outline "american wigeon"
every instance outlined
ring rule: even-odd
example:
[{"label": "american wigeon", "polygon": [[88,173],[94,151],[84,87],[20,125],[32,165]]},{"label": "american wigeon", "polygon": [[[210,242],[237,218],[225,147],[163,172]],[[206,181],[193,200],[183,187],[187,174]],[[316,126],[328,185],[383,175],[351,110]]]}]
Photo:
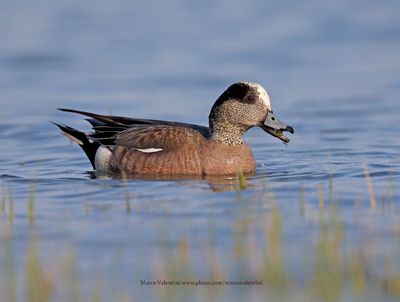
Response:
[{"label": "american wigeon", "polygon": [[101,171],[119,172],[138,175],[142,174],[197,175],[215,175],[234,174],[240,171],[244,173],[254,172],[256,167],[253,155],[249,147],[243,139],[244,132],[255,126],[259,126],[268,133],[287,143],[289,139],[282,134],[283,130],[294,134],[294,128],[279,121],[272,111],[270,100],[266,91],[260,84],[252,82],[239,82],[230,86],[215,102],[209,115],[209,127],[191,124],[158,120],[141,119],[102,115],[70,109],[60,109],[58,110],[86,115],[95,132],[85,133],[64,125],[56,124],[66,136],[79,145],[84,150],[94,169]]}]

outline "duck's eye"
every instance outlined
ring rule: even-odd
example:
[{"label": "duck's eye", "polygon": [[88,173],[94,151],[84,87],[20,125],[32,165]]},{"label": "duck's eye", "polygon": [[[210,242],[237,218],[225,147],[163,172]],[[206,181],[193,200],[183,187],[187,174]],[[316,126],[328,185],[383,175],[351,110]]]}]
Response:
[{"label": "duck's eye", "polygon": [[272,116],[271,119],[273,121],[275,121],[276,120],[274,116]]},{"label": "duck's eye", "polygon": [[244,102],[246,103],[253,104],[251,103],[256,103],[257,99],[257,97],[252,94],[248,93],[250,94],[247,94],[244,98]]}]

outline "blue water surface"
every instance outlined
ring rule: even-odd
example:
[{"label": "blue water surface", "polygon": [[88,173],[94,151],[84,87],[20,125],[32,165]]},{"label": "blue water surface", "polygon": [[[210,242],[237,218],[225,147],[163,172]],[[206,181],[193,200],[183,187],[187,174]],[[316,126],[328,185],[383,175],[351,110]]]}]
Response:
[{"label": "blue water surface", "polygon": [[[10,294],[10,266],[17,286],[16,302],[29,298],[26,264],[29,251],[35,244],[45,272],[52,281],[52,299],[67,302],[72,292],[77,300],[88,301],[99,295],[103,301],[153,301],[170,292],[162,288],[141,286],[139,280],[170,279],[177,277],[170,267],[189,267],[188,279],[211,280],[210,250],[215,254],[222,279],[258,278],[257,269],[262,263],[263,243],[272,244],[263,231],[276,211],[280,213],[282,252],[288,273],[298,286],[288,292],[287,300],[294,301],[298,292],[305,291],[313,269],[303,263],[316,263],[314,252],[319,239],[321,218],[330,215],[333,207],[342,227],[341,250],[344,254],[357,250],[370,251],[370,275],[386,280],[385,260],[399,258],[400,178],[400,59],[400,4],[396,1],[242,1],[93,1],[22,1],[0,1],[0,198],[2,205],[0,213],[0,291]],[[90,164],[81,150],[64,138],[50,121],[62,122],[77,128],[90,130],[81,117],[57,111],[58,107],[134,117],[173,120],[207,125],[208,112],[216,98],[231,84],[241,80],[256,81],[267,87],[277,117],[296,128],[289,144],[285,145],[259,129],[251,129],[245,136],[257,159],[257,173],[247,178],[247,189],[239,191],[236,179],[132,179],[128,180],[93,178]],[[222,301],[243,301],[245,295],[251,295],[254,301],[265,301],[262,289],[231,287],[216,295]],[[187,287],[172,293],[169,300],[203,301],[208,294]],[[396,301],[400,293],[381,286],[370,290],[362,299]],[[70,267],[77,284],[72,290],[65,289],[65,267]],[[247,259],[240,262],[234,248],[243,239]],[[352,301],[346,288],[335,300]],[[399,276],[400,268],[394,264],[392,274]],[[33,199],[34,217],[28,213]],[[186,263],[180,253],[187,254],[190,265]],[[245,231],[237,232],[244,225]]]}]

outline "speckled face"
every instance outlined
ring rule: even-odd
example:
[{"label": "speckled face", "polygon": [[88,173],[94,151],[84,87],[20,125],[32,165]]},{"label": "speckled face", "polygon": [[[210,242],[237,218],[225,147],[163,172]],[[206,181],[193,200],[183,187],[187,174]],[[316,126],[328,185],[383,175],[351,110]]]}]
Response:
[{"label": "speckled face", "polygon": [[242,128],[245,132],[249,128],[255,126],[264,121],[267,114],[271,109],[271,105],[269,97],[265,89],[260,84],[252,82],[239,82],[232,85],[218,98],[213,107],[209,116],[211,128],[215,123],[228,124]]},{"label": "speckled face", "polygon": [[281,135],[282,131],[286,131],[293,132],[293,128],[282,123],[276,118],[272,111],[271,103],[268,95],[266,91],[260,84],[253,82],[239,82],[230,86],[217,100],[212,107],[209,117],[209,122],[211,131],[214,138],[222,142],[230,144],[236,144],[243,143],[242,136],[248,129],[255,126],[259,126],[270,134],[279,138],[285,142],[289,141],[285,136]]}]

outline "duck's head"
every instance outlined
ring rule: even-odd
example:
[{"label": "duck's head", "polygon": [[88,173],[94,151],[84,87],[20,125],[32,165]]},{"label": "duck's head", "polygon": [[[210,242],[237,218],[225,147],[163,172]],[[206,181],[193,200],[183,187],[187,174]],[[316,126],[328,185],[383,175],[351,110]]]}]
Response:
[{"label": "duck's head", "polygon": [[290,140],[283,134],[284,130],[294,134],[294,128],[278,120],[272,110],[270,99],[265,89],[260,84],[253,82],[239,82],[232,85],[226,90],[222,94],[213,105],[209,117],[209,124],[212,134],[212,138],[226,144],[243,144],[243,135],[250,127],[258,126],[268,133],[278,138],[287,144]]}]

